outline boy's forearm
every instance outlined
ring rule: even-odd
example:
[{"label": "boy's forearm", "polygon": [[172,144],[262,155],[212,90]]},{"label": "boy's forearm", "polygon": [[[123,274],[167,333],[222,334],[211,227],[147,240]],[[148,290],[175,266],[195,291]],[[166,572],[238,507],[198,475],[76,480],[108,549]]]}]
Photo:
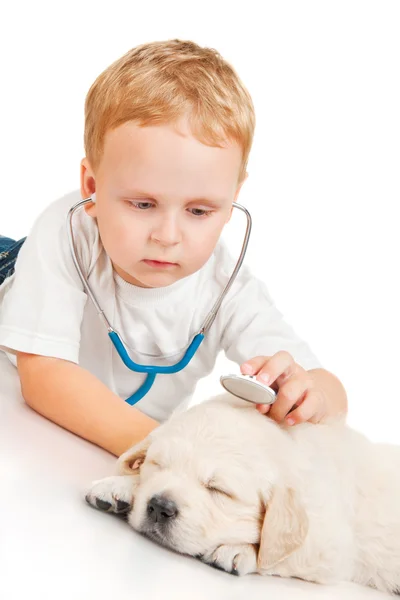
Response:
[{"label": "boy's forearm", "polygon": [[68,430],[94,443],[115,455],[119,456],[130,447],[145,438],[159,423],[126,403],[89,372],[73,363],[63,360],[24,354],[18,354],[17,364],[21,380],[21,390],[26,403],[37,412]]}]

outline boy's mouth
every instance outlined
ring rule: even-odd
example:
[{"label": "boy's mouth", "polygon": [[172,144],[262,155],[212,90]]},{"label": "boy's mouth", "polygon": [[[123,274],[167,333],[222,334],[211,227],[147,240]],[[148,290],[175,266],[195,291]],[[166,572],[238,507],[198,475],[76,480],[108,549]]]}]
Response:
[{"label": "boy's mouth", "polygon": [[155,268],[159,268],[164,269],[171,268],[179,265],[176,264],[178,263],[171,263],[171,262],[152,260],[144,259],[143,262],[149,266]]}]

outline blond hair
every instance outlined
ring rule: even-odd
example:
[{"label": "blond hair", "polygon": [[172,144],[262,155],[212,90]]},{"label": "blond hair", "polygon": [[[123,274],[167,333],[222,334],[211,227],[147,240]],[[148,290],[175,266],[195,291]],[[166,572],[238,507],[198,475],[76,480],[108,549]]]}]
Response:
[{"label": "blond hair", "polygon": [[172,123],[186,114],[193,135],[205,145],[221,147],[221,143],[234,140],[242,149],[243,155],[239,183],[244,179],[255,128],[255,115],[251,97],[233,68],[214,49],[201,47],[193,42],[176,40],[148,43],[133,48],[100,74],[90,88],[85,101],[85,125],[84,138],[85,152],[93,169],[99,165],[103,151],[105,134],[128,121],[135,121],[141,126]]}]

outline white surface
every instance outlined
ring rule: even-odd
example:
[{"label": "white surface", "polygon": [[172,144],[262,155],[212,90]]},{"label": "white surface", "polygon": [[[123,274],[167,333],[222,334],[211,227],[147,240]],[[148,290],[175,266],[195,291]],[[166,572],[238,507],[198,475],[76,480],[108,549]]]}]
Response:
[{"label": "white surface", "polygon": [[33,411],[22,401],[15,369],[0,352],[0,598],[7,600],[105,600],[111,598],[121,600],[142,599],[229,600],[277,598],[304,599],[314,598],[350,600],[388,598],[384,594],[353,584],[344,583],[336,586],[321,586],[301,581],[251,575],[239,578],[211,568],[194,559],[178,555],[138,535],[123,521],[89,507],[83,497],[85,489],[91,481],[114,473],[115,458],[106,452],[51,423]]}]

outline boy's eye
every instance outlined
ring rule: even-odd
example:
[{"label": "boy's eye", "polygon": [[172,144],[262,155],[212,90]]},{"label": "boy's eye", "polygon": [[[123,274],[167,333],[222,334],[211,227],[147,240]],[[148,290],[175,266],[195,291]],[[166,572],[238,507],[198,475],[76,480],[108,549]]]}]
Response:
[{"label": "boy's eye", "polygon": [[195,217],[196,216],[206,216],[210,214],[211,212],[204,209],[194,208],[193,209],[189,209]]},{"label": "boy's eye", "polygon": [[145,201],[141,202],[131,202],[131,205],[142,210],[145,210],[152,207],[154,205],[150,202]]},{"label": "boy's eye", "polygon": [[[140,210],[147,210],[153,207],[155,203],[148,201],[128,201],[131,206]],[[190,208],[189,211],[193,216],[200,217],[206,216],[210,215],[212,211],[210,210],[201,209],[197,208]]]}]

